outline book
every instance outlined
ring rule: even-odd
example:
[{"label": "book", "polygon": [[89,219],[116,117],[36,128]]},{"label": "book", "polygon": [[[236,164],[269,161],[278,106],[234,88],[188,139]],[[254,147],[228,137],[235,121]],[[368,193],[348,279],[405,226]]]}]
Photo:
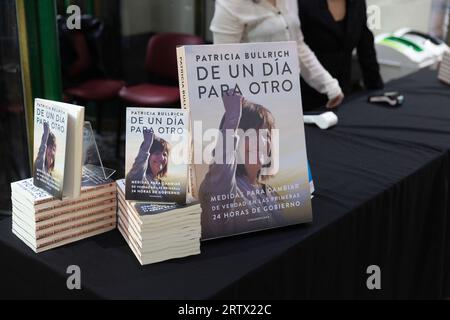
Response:
[{"label": "book", "polygon": [[94,200],[82,202],[74,206],[70,206],[48,211],[38,214],[34,213],[30,208],[23,205],[20,201],[13,198],[12,200],[13,210],[26,219],[30,226],[36,227],[39,225],[48,225],[59,221],[63,222],[73,217],[77,218],[84,215],[85,211],[87,216],[93,211],[103,210],[115,206],[116,202],[115,195],[107,194],[106,195]]},{"label": "book", "polygon": [[78,232],[86,227],[90,227],[94,225],[106,223],[115,223],[116,221],[115,215],[116,215],[115,207],[111,207],[91,215],[90,217],[83,217],[75,219],[66,223],[60,223],[53,226],[47,226],[38,230],[35,230],[17,215],[14,215],[13,219],[13,223],[21,227],[28,235],[33,236],[34,241],[41,242],[46,242],[53,237],[57,239],[61,234],[71,234],[75,230]]},{"label": "book", "polygon": [[84,178],[80,197],[73,199],[67,199],[59,200],[44,190],[34,186],[31,179],[22,180],[11,184],[12,216],[13,223],[12,227],[13,233],[27,245],[36,252],[41,252],[72,242],[115,229],[117,220],[117,194],[115,182],[111,180],[101,182],[90,178]]},{"label": "book", "polygon": [[38,253],[52,249],[71,243],[104,233],[116,229],[116,223],[115,219],[111,219],[111,220],[104,223],[89,227],[82,230],[78,230],[72,233],[65,233],[64,235],[60,235],[60,237],[54,237],[46,242],[37,242],[33,237],[24,232],[19,225],[13,223],[12,232],[22,241],[36,253]]},{"label": "book", "polygon": [[84,107],[53,101],[41,99],[35,99],[34,124],[34,132],[33,181],[34,185],[44,190],[56,198],[61,199],[64,197],[75,198],[79,196],[81,187],[82,165],[83,129],[84,119]]},{"label": "book", "polygon": [[146,202],[173,203],[185,204],[187,200],[187,194],[189,143],[189,120],[187,111],[179,109],[135,108],[127,108],[126,143],[126,199]]},{"label": "book", "polygon": [[143,202],[131,201],[125,199],[125,179],[117,180],[118,218],[118,228],[133,253],[141,264],[146,264],[155,263],[171,259],[184,257],[200,253],[201,221],[200,223],[200,204],[194,203],[183,205],[172,203]]},{"label": "book", "polygon": [[27,179],[11,183],[11,189],[13,194],[15,194],[20,201],[27,204],[27,207],[39,216],[40,213],[46,211],[63,207],[67,207],[76,205],[80,203],[95,199],[105,194],[114,195],[116,194],[115,183],[111,181],[103,182],[103,184],[91,185],[90,183],[82,186],[80,197],[73,199],[67,199],[60,200],[43,190],[33,185],[33,179]]},{"label": "book", "polygon": [[448,85],[450,85],[450,50],[448,50],[444,53],[442,61],[440,64],[439,72],[438,77],[439,80]]},{"label": "book", "polygon": [[200,201],[202,210],[202,239],[205,240],[312,221],[310,178],[307,160],[299,77],[299,66],[296,42],[286,42],[185,46],[177,48],[181,104],[183,108],[190,111],[193,149],[192,156],[192,181],[190,185],[194,197]]}]

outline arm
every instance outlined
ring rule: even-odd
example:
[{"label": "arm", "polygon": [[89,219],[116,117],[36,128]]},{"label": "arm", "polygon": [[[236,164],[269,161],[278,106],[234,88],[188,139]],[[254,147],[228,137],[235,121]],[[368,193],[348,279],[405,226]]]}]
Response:
[{"label": "arm", "polygon": [[[233,192],[236,190],[236,171],[237,167],[236,154],[236,150],[239,142],[239,138],[236,134],[239,124],[241,118],[243,98],[238,95],[232,95],[224,94],[223,101],[225,109],[224,121],[220,131],[224,141],[216,146],[216,157],[218,157],[218,152],[220,152],[222,156],[221,163],[214,163],[209,166],[209,170],[201,186],[200,194],[225,194]],[[228,143],[233,143],[233,147],[227,147]],[[217,150],[217,147],[221,147],[221,150]]]},{"label": "arm", "polygon": [[[328,107],[334,107],[341,103],[343,98],[343,93],[337,80],[332,77],[327,70],[326,71],[304,40],[303,34],[300,29],[297,42],[300,66],[302,76],[308,84],[319,92],[328,96],[329,102]],[[337,100],[337,104],[330,103],[334,100]]]},{"label": "arm", "polygon": [[150,156],[150,150],[153,143],[154,136],[152,132],[148,130],[144,130],[143,134],[144,140],[141,145],[137,156],[135,160],[131,169],[127,175],[126,179],[129,181],[137,180],[142,181],[145,175],[147,169],[149,156]]},{"label": "arm", "polygon": [[362,29],[361,36],[357,45],[357,52],[365,86],[368,89],[380,89],[384,87],[383,81],[380,74],[379,65],[377,59],[374,42],[374,37],[372,33],[367,26],[366,22],[367,20],[366,6],[364,2],[363,8],[364,22]]},{"label": "arm", "polygon": [[210,26],[210,30],[212,31],[214,44],[240,43],[242,39],[242,35],[244,31],[245,25],[228,9],[223,5],[222,1],[218,0],[215,5],[215,11],[213,19]]},{"label": "arm", "polygon": [[35,169],[40,169],[45,171],[44,168],[44,159],[46,151],[47,146],[47,142],[50,130],[49,131],[49,126],[47,122],[44,122],[43,127],[44,129],[43,134],[41,139],[41,143],[39,148],[37,157],[35,161]]}]

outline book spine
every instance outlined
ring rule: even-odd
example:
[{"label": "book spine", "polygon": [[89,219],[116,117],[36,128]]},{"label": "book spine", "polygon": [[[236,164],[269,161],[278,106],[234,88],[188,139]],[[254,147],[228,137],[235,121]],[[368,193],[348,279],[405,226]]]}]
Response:
[{"label": "book spine", "polygon": [[76,213],[94,208],[101,205],[115,203],[115,199],[113,194],[106,196],[101,198],[102,199],[97,198],[93,198],[91,201],[84,203],[80,207],[76,207],[64,208],[58,211],[47,212],[44,214],[38,215],[40,216],[35,218],[36,224],[42,224],[49,220],[64,216],[69,214]]},{"label": "book spine", "polygon": [[[185,47],[177,47],[177,59],[179,80],[180,96],[181,105],[183,109],[189,110],[189,117],[190,115],[190,100],[188,82],[188,77],[186,63],[186,54]],[[189,121],[189,126],[190,140],[188,174],[187,201],[188,203],[192,201],[192,198],[197,198],[196,186],[196,182],[195,167],[193,164],[194,156],[193,154],[192,121]]]},{"label": "book spine", "polygon": [[60,242],[70,240],[77,240],[78,237],[102,230],[110,228],[116,228],[116,217],[110,219],[110,220],[94,223],[85,229],[75,231],[75,229],[70,232],[64,232],[59,235],[59,234],[55,237],[52,236],[50,239],[44,238],[36,241],[36,246],[38,250],[42,250],[42,249]]},{"label": "book spine", "polygon": [[187,202],[191,202],[195,201],[191,198],[197,199],[196,184],[196,177],[195,172],[194,159],[193,148],[194,150],[192,135],[192,126],[190,123],[191,127],[189,131],[191,136],[189,152],[188,176],[188,189],[189,201]]},{"label": "book spine", "polygon": [[113,210],[109,210],[100,212],[93,216],[89,217],[91,219],[85,219],[77,221],[70,225],[62,225],[58,227],[60,228],[55,229],[43,230],[36,233],[36,240],[41,240],[60,233],[75,229],[79,229],[83,227],[86,227],[99,222],[110,220],[115,218],[116,214]]},{"label": "book spine", "polygon": [[448,85],[450,85],[450,52],[445,52],[440,66],[438,78],[439,78],[439,80]]},{"label": "book spine", "polygon": [[18,199],[22,198],[28,202],[31,206],[35,208],[36,212],[44,210],[48,208],[56,208],[61,207],[75,203],[79,202],[79,200],[83,199],[89,194],[93,194],[100,190],[115,189],[115,182],[110,183],[96,186],[92,187],[86,187],[81,190],[80,198],[58,200],[51,196],[43,198],[43,195],[39,195],[34,191],[25,185],[19,184],[11,184],[12,196]]},{"label": "book spine", "polygon": [[63,237],[63,238],[53,240],[45,243],[39,244],[36,247],[36,252],[41,252],[47,250],[67,244],[75,242],[84,239],[103,233],[107,232],[116,228],[116,223],[117,222],[113,221],[97,227],[84,231],[82,231],[73,235]]},{"label": "book spine", "polygon": [[106,211],[113,211],[117,209],[116,205],[112,202],[105,202],[98,205],[99,206],[94,208],[90,208],[80,211],[79,213],[66,215],[61,217],[61,219],[48,221],[44,224],[36,224],[36,231],[40,231],[54,227],[74,222],[91,217],[97,215]]},{"label": "book spine", "polygon": [[34,210],[36,215],[60,208],[72,206],[76,205],[80,203],[89,201],[96,198],[103,197],[107,195],[113,196],[115,193],[114,187],[109,189],[102,190],[100,189],[88,194],[89,193],[83,193],[80,197],[67,201],[51,202],[41,206],[34,206]]},{"label": "book spine", "polygon": [[177,50],[177,59],[178,71],[179,83],[180,97],[181,105],[182,109],[190,110],[189,97],[189,93],[187,79],[186,56],[185,51],[185,47],[178,47]]}]

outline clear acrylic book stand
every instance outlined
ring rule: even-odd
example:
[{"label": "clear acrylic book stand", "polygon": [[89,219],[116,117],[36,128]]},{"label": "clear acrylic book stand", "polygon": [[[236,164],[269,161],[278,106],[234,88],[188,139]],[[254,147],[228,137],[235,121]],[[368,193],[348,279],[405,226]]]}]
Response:
[{"label": "clear acrylic book stand", "polygon": [[90,122],[85,122],[83,130],[83,164],[82,185],[90,182],[94,182],[100,183],[106,181],[117,171],[112,169],[106,168],[103,165],[96,141],[94,133]]}]

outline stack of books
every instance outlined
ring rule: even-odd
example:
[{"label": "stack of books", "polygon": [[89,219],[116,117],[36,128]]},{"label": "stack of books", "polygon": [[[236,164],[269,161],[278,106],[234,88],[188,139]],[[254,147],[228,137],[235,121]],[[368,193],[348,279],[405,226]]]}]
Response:
[{"label": "stack of books", "polygon": [[129,201],[125,200],[125,180],[117,180],[118,202],[118,228],[121,233],[140,263],[144,265],[187,256],[199,254],[200,250],[201,226],[201,211],[199,203],[193,204],[182,205],[167,203],[143,202]]},{"label": "stack of books", "polygon": [[450,85],[450,50],[447,50],[443,57],[443,59],[440,66],[439,75],[439,80],[449,85]]},{"label": "stack of books", "polygon": [[90,180],[82,185],[80,196],[76,198],[59,200],[52,196],[47,192],[35,186],[34,187],[33,178],[11,183],[13,208],[12,213],[12,232],[27,245],[36,252],[41,252],[105,232],[115,229],[117,220],[116,218],[117,204],[115,183],[111,180],[100,183]]}]

